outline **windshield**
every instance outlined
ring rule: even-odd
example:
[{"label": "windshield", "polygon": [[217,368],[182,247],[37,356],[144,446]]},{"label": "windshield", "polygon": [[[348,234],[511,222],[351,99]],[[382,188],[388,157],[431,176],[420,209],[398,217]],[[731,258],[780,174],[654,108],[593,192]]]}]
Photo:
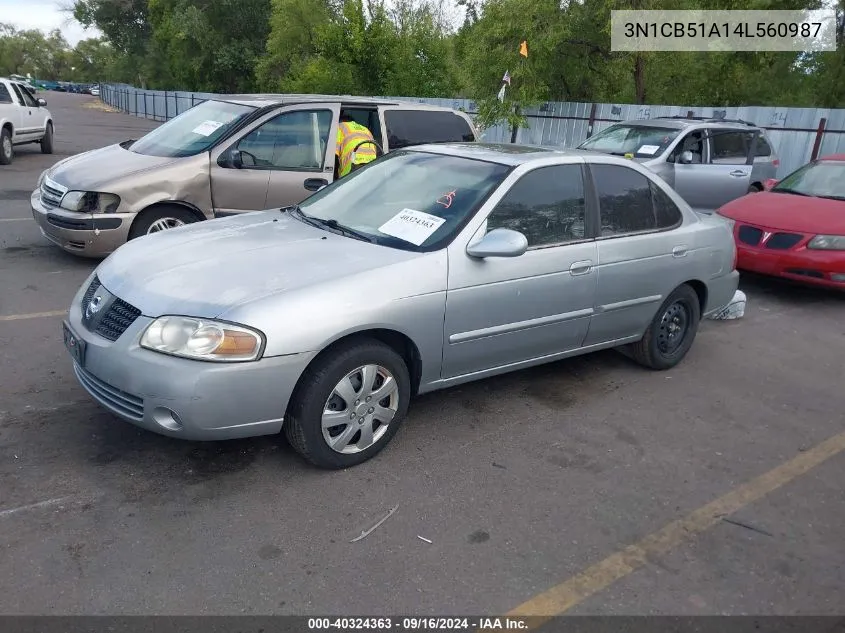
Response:
[{"label": "windshield", "polygon": [[845,162],[823,161],[804,166],[783,179],[770,191],[782,193],[796,193],[802,195],[840,199],[845,200]]},{"label": "windshield", "polygon": [[165,123],[144,136],[133,144],[130,150],[136,153],[155,156],[172,157],[180,157],[191,156],[207,150],[211,147],[232,128],[247,116],[255,111],[253,107],[217,101],[205,101]]},{"label": "windshield", "polygon": [[652,127],[641,125],[620,124],[611,126],[603,130],[582,143],[578,148],[619,155],[632,154],[636,157],[652,157],[661,154],[679,134],[680,130],[662,127]]},{"label": "windshield", "polygon": [[465,224],[510,171],[510,167],[479,160],[423,152],[395,151],[325,188],[302,202],[300,208],[307,215],[322,221],[331,220],[362,234],[377,243],[406,250],[429,251],[445,246]]}]

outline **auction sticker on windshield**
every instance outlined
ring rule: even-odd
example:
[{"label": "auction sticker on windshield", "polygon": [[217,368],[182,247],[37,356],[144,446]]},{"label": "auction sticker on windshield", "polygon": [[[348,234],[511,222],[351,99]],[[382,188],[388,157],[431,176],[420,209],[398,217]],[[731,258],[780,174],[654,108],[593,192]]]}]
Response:
[{"label": "auction sticker on windshield", "polygon": [[378,228],[379,231],[384,234],[401,239],[417,246],[425,242],[444,223],[446,219],[420,211],[406,208]]},{"label": "auction sticker on windshield", "polygon": [[656,145],[642,145],[637,152],[639,154],[649,155],[653,155],[659,151],[660,147]]},{"label": "auction sticker on windshield", "polygon": [[211,120],[207,120],[202,123],[192,130],[193,133],[198,134],[204,136],[209,136],[222,126],[224,124],[219,122]]}]

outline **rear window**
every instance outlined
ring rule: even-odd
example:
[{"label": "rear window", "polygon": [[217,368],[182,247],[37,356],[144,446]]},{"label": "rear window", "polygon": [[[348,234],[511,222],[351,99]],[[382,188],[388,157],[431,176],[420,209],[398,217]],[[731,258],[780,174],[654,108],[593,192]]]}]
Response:
[{"label": "rear window", "polygon": [[758,157],[769,157],[772,153],[772,149],[770,145],[764,137],[760,135],[757,140],[756,153],[754,154]]},{"label": "rear window", "polygon": [[12,103],[11,95],[8,90],[5,84],[0,83],[0,103],[5,103],[7,104]]},{"label": "rear window", "polygon": [[413,145],[441,142],[471,142],[476,140],[471,128],[467,121],[454,113],[441,111],[397,110],[387,110],[384,114],[388,137],[389,148],[393,150]]}]

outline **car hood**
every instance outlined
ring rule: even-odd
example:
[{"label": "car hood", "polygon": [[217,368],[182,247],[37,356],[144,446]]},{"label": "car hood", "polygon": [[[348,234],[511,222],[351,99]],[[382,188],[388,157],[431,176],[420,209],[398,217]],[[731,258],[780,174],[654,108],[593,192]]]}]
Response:
[{"label": "car hood", "polygon": [[174,314],[213,318],[251,301],[282,293],[289,292],[415,258],[421,254],[381,246],[331,233],[311,226],[278,211],[263,211],[198,223],[132,240],[115,251],[97,268],[97,275],[106,289],[151,317]]},{"label": "car hood", "polygon": [[164,166],[180,159],[171,157],[150,156],[136,153],[123,148],[119,143],[70,157],[56,164],[48,173],[50,179],[72,190],[97,191],[107,190],[107,184],[132,174]]},{"label": "car hood", "polygon": [[804,233],[819,233],[845,235],[845,201],[770,192],[761,192],[744,196],[729,203],[720,208],[718,213],[737,221],[757,225],[765,228]]}]

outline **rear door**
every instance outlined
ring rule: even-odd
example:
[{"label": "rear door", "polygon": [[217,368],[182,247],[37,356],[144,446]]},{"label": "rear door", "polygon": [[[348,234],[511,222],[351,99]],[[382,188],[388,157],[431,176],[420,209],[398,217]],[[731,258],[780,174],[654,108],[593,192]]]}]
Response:
[{"label": "rear door", "polygon": [[387,142],[386,152],[404,147],[429,143],[456,142],[471,142],[476,140],[476,133],[468,119],[455,112],[444,110],[415,109],[399,106],[382,107],[383,126]]},{"label": "rear door", "polygon": [[[225,143],[211,152],[211,188],[215,215],[220,216],[284,206],[297,203],[332,180],[339,108],[339,104],[307,104],[287,107],[267,115],[241,135],[237,140]],[[232,150],[238,150],[242,165],[236,168],[228,159]]]},{"label": "rear door", "polygon": [[709,163],[706,167],[709,176],[707,180],[710,191],[710,208],[715,209],[747,193],[751,184],[751,175],[758,132],[739,130],[728,130],[716,128],[708,128]]},{"label": "rear door", "polygon": [[3,117],[12,123],[13,129],[13,142],[18,142],[26,138],[25,127],[23,113],[22,98],[18,96],[13,83],[8,83],[0,82],[0,105],[3,109]]},{"label": "rear door", "polygon": [[638,336],[643,333],[666,296],[678,285],[687,280],[695,250],[694,236],[691,231],[695,224],[684,225],[682,212],[658,184],[635,169],[615,164],[589,163],[588,168],[593,180],[599,208],[600,230],[597,242],[597,287],[595,308],[585,346]]}]

